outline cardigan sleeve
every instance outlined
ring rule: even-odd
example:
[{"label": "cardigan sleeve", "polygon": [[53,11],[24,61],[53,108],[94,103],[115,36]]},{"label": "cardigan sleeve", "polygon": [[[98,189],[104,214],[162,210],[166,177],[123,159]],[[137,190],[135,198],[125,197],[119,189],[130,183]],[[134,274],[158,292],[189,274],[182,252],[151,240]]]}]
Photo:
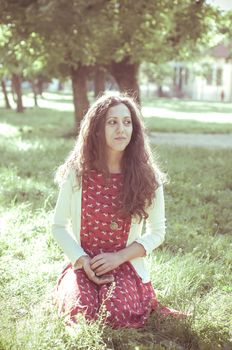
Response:
[{"label": "cardigan sleeve", "polygon": [[68,229],[68,225],[71,219],[71,200],[73,188],[72,179],[72,174],[70,173],[67,178],[62,185],[59,191],[58,198],[56,204],[52,222],[52,231],[53,235],[57,242],[71,262],[74,266],[75,270],[76,269],[81,267],[75,262],[83,255],[87,255],[83,249],[74,238],[73,238]]},{"label": "cardigan sleeve", "polygon": [[147,254],[151,253],[154,249],[161,245],[164,240],[165,234],[165,208],[164,199],[163,186],[161,185],[157,188],[154,202],[149,209],[148,212],[149,217],[147,219],[145,223],[145,232],[140,238],[135,241],[142,244]]}]

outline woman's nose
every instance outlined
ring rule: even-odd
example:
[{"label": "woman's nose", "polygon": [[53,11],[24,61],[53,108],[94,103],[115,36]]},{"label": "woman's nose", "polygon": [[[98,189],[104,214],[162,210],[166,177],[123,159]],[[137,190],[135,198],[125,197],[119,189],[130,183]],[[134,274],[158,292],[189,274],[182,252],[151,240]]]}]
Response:
[{"label": "woman's nose", "polygon": [[118,132],[124,132],[124,126],[123,122],[118,122],[117,129]]}]

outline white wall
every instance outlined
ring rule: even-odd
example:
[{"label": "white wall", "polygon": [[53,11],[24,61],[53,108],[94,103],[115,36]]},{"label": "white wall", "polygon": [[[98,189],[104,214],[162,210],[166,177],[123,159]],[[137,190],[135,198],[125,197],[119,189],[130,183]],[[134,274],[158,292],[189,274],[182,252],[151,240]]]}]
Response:
[{"label": "white wall", "polygon": [[[191,79],[191,83],[185,88],[186,92],[194,99],[198,100],[213,101],[221,101],[221,92],[224,91],[224,101],[228,102],[232,102],[232,63],[224,63],[223,60],[218,60],[213,66],[213,80],[212,85],[208,85],[206,79],[200,76],[196,76]],[[222,68],[223,72],[222,73],[222,85],[217,87],[216,82],[216,72],[218,68]]]}]

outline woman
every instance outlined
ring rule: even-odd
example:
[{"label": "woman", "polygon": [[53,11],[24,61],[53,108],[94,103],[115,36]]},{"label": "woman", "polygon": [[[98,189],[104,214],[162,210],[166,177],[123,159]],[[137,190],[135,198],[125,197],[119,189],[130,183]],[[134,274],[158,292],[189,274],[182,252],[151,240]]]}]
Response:
[{"label": "woman", "polygon": [[[67,315],[70,320],[75,322],[77,313],[82,312],[89,321],[97,318],[99,310],[103,304],[107,313],[106,322],[113,327],[128,327],[137,328],[143,326],[152,311],[157,309],[158,305],[157,299],[150,281],[149,275],[145,262],[147,256],[163,242],[165,234],[165,219],[162,174],[153,163],[150,150],[146,142],[139,109],[130,97],[123,96],[108,95],[101,97],[94,103],[85,116],[81,128],[75,147],[64,164],[58,169],[57,180],[60,185],[60,191],[56,205],[53,226],[53,233],[55,238],[60,245],[71,262],[64,270],[58,281],[56,289],[56,298],[60,314]],[[67,227],[70,218],[73,236],[68,232]],[[163,307],[163,313],[173,313],[168,309]],[[145,222],[145,233],[141,235],[144,220]]]}]

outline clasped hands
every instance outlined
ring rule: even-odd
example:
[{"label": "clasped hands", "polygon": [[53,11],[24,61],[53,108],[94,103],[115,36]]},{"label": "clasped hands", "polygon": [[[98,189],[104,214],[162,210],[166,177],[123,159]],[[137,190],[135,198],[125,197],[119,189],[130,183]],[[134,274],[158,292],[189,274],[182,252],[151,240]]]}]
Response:
[{"label": "clasped hands", "polygon": [[100,285],[113,282],[115,277],[111,274],[107,274],[116,268],[123,263],[123,261],[119,253],[102,253],[97,255],[93,258],[92,259],[88,256],[81,256],[80,260],[82,267],[86,274],[89,279],[98,285]]}]

